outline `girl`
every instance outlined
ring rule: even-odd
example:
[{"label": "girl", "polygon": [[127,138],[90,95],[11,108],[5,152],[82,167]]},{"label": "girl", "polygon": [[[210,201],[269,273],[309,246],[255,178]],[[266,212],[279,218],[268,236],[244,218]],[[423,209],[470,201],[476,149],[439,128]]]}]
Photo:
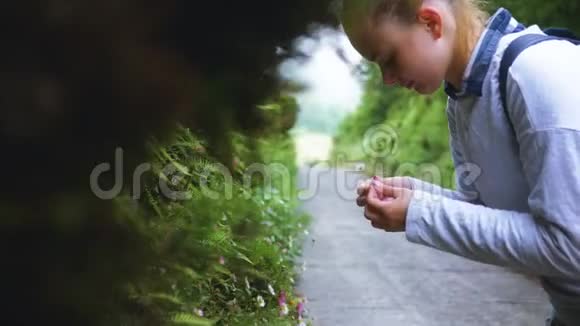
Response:
[{"label": "girl", "polygon": [[375,180],[359,186],[357,204],[365,207],[365,216],[374,227],[390,231],[404,231],[408,241],[428,246],[477,261],[514,268],[528,274],[538,275],[554,309],[545,325],[580,325],[580,203],[580,178],[574,171],[580,164],[580,93],[575,86],[580,74],[580,48],[565,40],[546,41],[528,48],[517,57],[508,72],[504,108],[499,79],[502,55],[510,43],[522,35],[544,33],[537,25],[525,28],[503,7],[488,18],[476,0],[344,0],[341,15],[343,26],[352,44],[363,56],[379,65],[385,84],[398,84],[424,94],[434,93],[443,81],[449,98],[446,112],[448,119],[452,157],[457,173],[457,190],[449,190],[406,176]]}]

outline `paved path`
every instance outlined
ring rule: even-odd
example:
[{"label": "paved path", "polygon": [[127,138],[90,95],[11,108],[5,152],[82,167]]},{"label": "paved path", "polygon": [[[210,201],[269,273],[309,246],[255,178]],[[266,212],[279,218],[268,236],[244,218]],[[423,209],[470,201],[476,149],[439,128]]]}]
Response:
[{"label": "paved path", "polygon": [[[478,263],[406,241],[403,233],[393,234],[373,229],[362,215],[362,209],[356,206],[352,198],[344,198],[348,188],[354,192],[357,180],[364,177],[350,173],[344,183],[335,169],[324,175],[321,169],[302,168],[301,173],[301,188],[308,188],[317,195],[304,200],[303,209],[315,217],[304,246],[303,259],[306,268],[299,281],[298,290],[307,297],[308,314],[316,326],[372,326],[376,325],[411,326],[417,325],[432,326],[445,325],[476,326],[543,326],[544,317],[549,311],[546,296],[535,281],[497,267]],[[313,182],[313,176],[318,176],[318,183]]]}]

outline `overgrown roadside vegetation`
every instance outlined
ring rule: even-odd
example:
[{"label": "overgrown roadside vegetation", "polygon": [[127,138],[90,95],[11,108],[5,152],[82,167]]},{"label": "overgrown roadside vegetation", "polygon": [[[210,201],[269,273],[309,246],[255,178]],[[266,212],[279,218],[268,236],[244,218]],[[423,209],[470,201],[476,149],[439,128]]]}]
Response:
[{"label": "overgrown roadside vegetation", "polygon": [[295,149],[293,140],[288,132],[296,113],[292,100],[263,108],[272,121],[272,130],[258,138],[231,133],[232,148],[235,154],[231,164],[222,164],[210,156],[202,139],[186,128],[179,128],[169,145],[150,142],[155,158],[150,172],[145,174],[139,200],[135,201],[127,195],[117,200],[117,207],[129,216],[151,247],[147,271],[136,281],[127,285],[125,302],[127,309],[123,309],[120,321],[117,314],[108,321],[108,325],[290,325],[306,324],[304,313],[305,299],[294,294],[294,284],[298,277],[294,259],[300,254],[300,245],[309,223],[309,217],[297,211]]}]

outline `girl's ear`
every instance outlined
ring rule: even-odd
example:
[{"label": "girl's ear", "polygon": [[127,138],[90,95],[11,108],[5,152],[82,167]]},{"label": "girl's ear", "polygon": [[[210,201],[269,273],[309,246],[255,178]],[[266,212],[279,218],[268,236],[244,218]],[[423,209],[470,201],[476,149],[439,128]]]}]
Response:
[{"label": "girl's ear", "polygon": [[424,25],[428,32],[432,35],[434,39],[439,39],[442,35],[442,20],[441,16],[439,12],[433,8],[429,7],[421,7],[417,14],[417,20],[419,24]]}]

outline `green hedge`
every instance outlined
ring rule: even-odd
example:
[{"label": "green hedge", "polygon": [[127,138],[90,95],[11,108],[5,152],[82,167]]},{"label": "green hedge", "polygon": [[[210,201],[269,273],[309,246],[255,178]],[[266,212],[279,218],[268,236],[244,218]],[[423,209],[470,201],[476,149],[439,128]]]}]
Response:
[{"label": "green hedge", "polygon": [[[292,140],[286,133],[253,141],[243,135],[233,135],[237,155],[230,178],[226,177],[231,171],[207,155],[203,144],[188,129],[180,129],[170,147],[152,144],[156,150],[152,173],[147,174],[144,191],[136,206],[133,199],[127,196],[117,200],[117,206],[131,219],[139,222],[138,226],[153,253],[141,277],[127,284],[125,306],[131,308],[111,317],[105,324],[138,325],[247,325],[256,323],[266,325],[297,325],[299,316],[296,308],[300,301],[293,293],[295,274],[294,261],[299,253],[301,240],[309,222],[308,216],[298,213],[294,178],[296,172]],[[265,184],[260,177],[244,184],[242,176],[245,168],[250,162],[243,156],[253,152],[248,145],[252,143],[262,160],[258,162],[265,167],[265,172],[273,172],[271,185]],[[270,168],[274,163],[288,167],[288,174],[292,179],[289,190],[284,189],[285,179]],[[289,311],[285,316],[278,301],[283,290],[286,297],[286,306]],[[171,200],[171,194],[187,194],[188,200]],[[260,307],[260,296],[264,302],[264,307]],[[231,194],[222,190],[231,187]],[[160,184],[166,185],[165,193]]]}]

